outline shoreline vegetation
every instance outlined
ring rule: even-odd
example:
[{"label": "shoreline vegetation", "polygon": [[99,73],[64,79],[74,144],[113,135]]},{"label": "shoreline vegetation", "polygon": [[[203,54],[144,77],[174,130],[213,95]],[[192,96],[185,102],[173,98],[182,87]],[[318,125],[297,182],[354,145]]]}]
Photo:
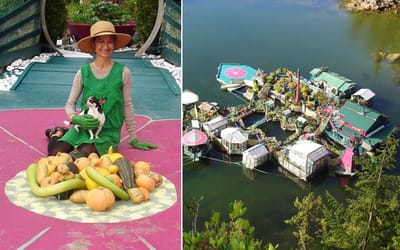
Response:
[{"label": "shoreline vegetation", "polygon": [[339,6],[349,11],[356,12],[392,12],[397,15],[400,11],[400,1],[398,0],[339,0]]},{"label": "shoreline vegetation", "polygon": [[[400,15],[400,0],[339,0],[339,7],[346,9],[348,11],[358,13],[384,13],[390,15]],[[384,62],[390,64],[396,64],[400,63],[400,51],[377,51],[375,54],[375,60],[378,62]]]}]

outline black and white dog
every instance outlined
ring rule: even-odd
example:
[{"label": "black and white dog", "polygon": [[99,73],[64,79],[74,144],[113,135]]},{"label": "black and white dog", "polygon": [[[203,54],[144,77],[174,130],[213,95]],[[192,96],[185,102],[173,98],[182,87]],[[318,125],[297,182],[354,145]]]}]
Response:
[{"label": "black and white dog", "polygon": [[[97,139],[99,134],[102,129],[105,122],[105,115],[102,110],[102,104],[106,103],[106,98],[98,99],[92,96],[91,96],[86,99],[85,103],[88,108],[88,109],[83,110],[79,115],[83,115],[87,114],[92,116],[98,119],[99,123],[99,124],[95,133],[93,133],[93,130],[89,129],[90,139],[91,140],[95,138]],[[74,127],[79,133],[79,125],[74,125]]]}]

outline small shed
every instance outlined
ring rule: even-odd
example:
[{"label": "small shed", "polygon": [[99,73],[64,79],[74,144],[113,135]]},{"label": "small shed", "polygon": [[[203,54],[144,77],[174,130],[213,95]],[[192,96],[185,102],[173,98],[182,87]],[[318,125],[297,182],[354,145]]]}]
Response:
[{"label": "small shed", "polygon": [[243,151],[247,149],[248,135],[246,132],[239,128],[235,127],[230,127],[223,129],[221,132],[221,143],[223,147],[227,150],[228,154],[241,154],[244,152]]},{"label": "small shed", "polygon": [[213,119],[202,124],[204,131],[210,134],[217,136],[220,134],[221,130],[228,127],[228,118],[221,116],[216,116],[218,117],[214,118]]},{"label": "small shed", "polygon": [[201,157],[207,153],[209,149],[208,139],[207,135],[203,132],[197,129],[192,129],[183,135],[182,139],[182,143],[184,148],[184,154],[190,156],[193,160],[197,161]]},{"label": "small shed", "polygon": [[257,144],[243,151],[242,156],[242,162],[246,168],[253,169],[258,166],[262,165],[266,161],[270,160],[270,153],[267,147],[263,144]]},{"label": "small shed", "polygon": [[375,93],[369,89],[365,88],[363,88],[352,94],[351,99],[355,101],[360,104],[362,104],[371,105],[373,101],[373,97],[375,96]]},{"label": "small shed", "polygon": [[325,169],[328,163],[329,153],[323,146],[314,142],[306,140],[299,140],[293,145],[288,150],[287,160],[283,166],[286,169],[291,172],[299,178],[304,180],[308,180],[312,176]]}]

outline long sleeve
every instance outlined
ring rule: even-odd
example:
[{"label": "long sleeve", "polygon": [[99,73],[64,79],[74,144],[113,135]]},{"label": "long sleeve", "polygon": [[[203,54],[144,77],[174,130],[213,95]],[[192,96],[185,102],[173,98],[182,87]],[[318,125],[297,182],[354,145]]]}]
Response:
[{"label": "long sleeve", "polygon": [[64,107],[66,113],[69,119],[72,115],[77,113],[76,110],[76,104],[78,99],[81,94],[82,90],[82,79],[80,69],[75,75],[72,85],[70,93],[66,103]]},{"label": "long sleeve", "polygon": [[134,106],[132,100],[131,94],[132,80],[132,75],[130,70],[126,67],[124,67],[123,74],[123,89],[124,105],[124,109],[125,123],[126,127],[129,137],[129,142],[136,138],[136,127],[134,119]]}]

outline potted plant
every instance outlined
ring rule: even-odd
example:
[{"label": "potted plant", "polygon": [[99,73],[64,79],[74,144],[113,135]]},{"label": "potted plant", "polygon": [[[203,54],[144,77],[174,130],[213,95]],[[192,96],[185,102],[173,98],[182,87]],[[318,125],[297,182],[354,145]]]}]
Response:
[{"label": "potted plant", "polygon": [[77,41],[84,37],[88,36],[90,33],[90,26],[94,23],[100,20],[108,21],[113,23],[117,33],[125,33],[132,36],[135,31],[136,25],[128,8],[125,8],[118,3],[114,3],[114,1],[89,0],[82,3],[73,1],[67,5],[69,30],[71,36]]}]

